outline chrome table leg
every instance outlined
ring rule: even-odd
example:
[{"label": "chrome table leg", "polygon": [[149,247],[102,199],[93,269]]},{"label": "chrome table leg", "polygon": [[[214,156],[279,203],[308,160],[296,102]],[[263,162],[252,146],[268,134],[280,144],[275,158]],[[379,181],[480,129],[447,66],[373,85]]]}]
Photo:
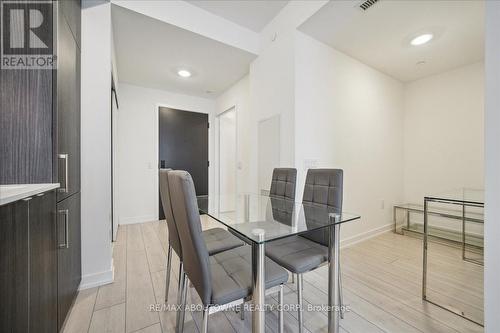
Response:
[{"label": "chrome table leg", "polygon": [[424,218],[423,251],[423,262],[422,293],[422,297],[425,301],[426,297],[427,274],[427,258],[428,236],[428,202],[427,198],[424,198]]},{"label": "chrome table leg", "polygon": [[253,293],[252,297],[254,308],[252,314],[252,333],[265,333],[265,246],[263,242],[264,238],[264,230],[260,229],[257,229],[252,232],[262,241],[258,243],[254,242],[252,245],[252,257]]},{"label": "chrome table leg", "polygon": [[278,317],[279,322],[279,326],[278,329],[279,333],[283,333],[284,331],[284,314],[283,310],[284,302],[284,296],[283,285],[280,285],[279,296],[278,294],[279,302],[279,306],[278,313],[279,319]]},{"label": "chrome table leg", "polygon": [[[329,311],[328,314],[328,333],[340,333],[340,311],[338,302],[339,300],[339,274],[340,264],[339,260],[340,244],[339,234],[340,228],[340,224],[335,224],[330,227],[329,244],[329,255],[328,298]],[[329,217],[338,221],[341,216],[335,215]]]},{"label": "chrome table leg", "polygon": [[466,260],[466,207],[464,203],[462,206],[462,259],[465,260]]}]

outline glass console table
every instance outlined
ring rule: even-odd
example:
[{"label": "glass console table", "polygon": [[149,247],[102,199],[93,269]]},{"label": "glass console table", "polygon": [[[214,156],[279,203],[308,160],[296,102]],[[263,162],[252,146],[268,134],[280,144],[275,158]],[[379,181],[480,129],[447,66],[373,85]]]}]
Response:
[{"label": "glass console table", "polygon": [[243,194],[230,198],[235,202],[229,211],[218,211],[220,201],[228,202],[224,196],[206,196],[198,198],[199,210],[226,226],[228,230],[237,235],[252,246],[252,279],[253,283],[252,300],[254,304],[252,315],[252,332],[265,333],[265,295],[264,274],[265,244],[278,239],[302,234],[307,232],[323,230],[328,233],[329,239],[328,316],[328,333],[338,333],[340,329],[339,324],[340,315],[339,302],[339,259],[340,244],[339,233],[341,224],[358,220],[360,216],[340,211],[328,206],[312,204],[299,203],[286,199],[254,194]]},{"label": "glass console table", "polygon": [[[442,206],[452,205],[461,208],[461,252],[462,261],[479,265],[484,263],[480,260],[469,258],[466,254],[466,223],[471,221],[482,226],[485,220],[479,219],[472,219],[466,215],[468,210],[474,210],[473,214],[477,214],[477,210],[484,210],[484,190],[476,189],[459,189],[453,191],[441,193],[436,195],[424,196],[424,202],[423,213],[424,217],[423,234],[423,264],[422,287],[422,298],[427,301],[467,319],[472,321],[480,325],[483,325],[482,311],[473,311],[459,310],[459,307],[452,306],[429,299],[428,290],[428,283],[429,275],[428,271],[429,233],[429,216],[437,214],[429,207],[432,204],[439,204]],[[478,271],[475,267],[469,266],[465,270]],[[444,299],[442,293],[440,298]]]}]

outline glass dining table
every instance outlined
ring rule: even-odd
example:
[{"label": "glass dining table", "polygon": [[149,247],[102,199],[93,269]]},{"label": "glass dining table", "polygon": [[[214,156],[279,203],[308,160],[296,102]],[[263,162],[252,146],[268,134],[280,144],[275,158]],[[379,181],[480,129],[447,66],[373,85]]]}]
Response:
[{"label": "glass dining table", "polygon": [[[252,246],[252,280],[253,284],[252,297],[253,304],[252,321],[252,333],[265,333],[265,245],[276,240],[319,230],[324,230],[328,232],[329,273],[328,280],[328,333],[339,333],[340,310],[339,297],[339,283],[340,265],[339,261],[340,241],[339,237],[340,225],[360,219],[359,215],[347,213],[330,206],[308,203],[301,203],[278,197],[247,193],[234,196],[198,196],[198,205],[201,213],[206,214],[227,227],[229,231],[243,239]],[[219,208],[223,206],[223,211]]]}]

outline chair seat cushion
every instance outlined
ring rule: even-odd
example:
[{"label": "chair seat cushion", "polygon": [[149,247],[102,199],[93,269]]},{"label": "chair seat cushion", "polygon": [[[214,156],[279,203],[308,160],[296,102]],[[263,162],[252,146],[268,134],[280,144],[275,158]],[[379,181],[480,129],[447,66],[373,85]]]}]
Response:
[{"label": "chair seat cushion", "polygon": [[214,228],[203,231],[203,235],[205,242],[209,255],[213,255],[218,253],[236,248],[244,245],[245,243],[240,239],[235,236],[226,230],[219,228]]},{"label": "chair seat cushion", "polygon": [[[212,305],[223,305],[250,296],[252,291],[252,255],[250,246],[244,246],[209,257],[212,275]],[[288,279],[288,272],[268,258],[265,259],[265,283],[267,289],[286,283]]]},{"label": "chair seat cushion", "polygon": [[301,236],[295,236],[273,241],[266,244],[266,255],[279,264],[291,272],[300,274],[315,269],[328,260],[328,248]]}]

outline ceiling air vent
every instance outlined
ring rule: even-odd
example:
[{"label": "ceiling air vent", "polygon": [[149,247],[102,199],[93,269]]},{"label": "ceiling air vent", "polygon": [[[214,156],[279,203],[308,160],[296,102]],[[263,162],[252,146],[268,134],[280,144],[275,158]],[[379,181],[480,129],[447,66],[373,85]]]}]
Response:
[{"label": "ceiling air vent", "polygon": [[380,0],[369,0],[362,2],[358,7],[364,11],[368,10],[371,7],[379,1]]}]

